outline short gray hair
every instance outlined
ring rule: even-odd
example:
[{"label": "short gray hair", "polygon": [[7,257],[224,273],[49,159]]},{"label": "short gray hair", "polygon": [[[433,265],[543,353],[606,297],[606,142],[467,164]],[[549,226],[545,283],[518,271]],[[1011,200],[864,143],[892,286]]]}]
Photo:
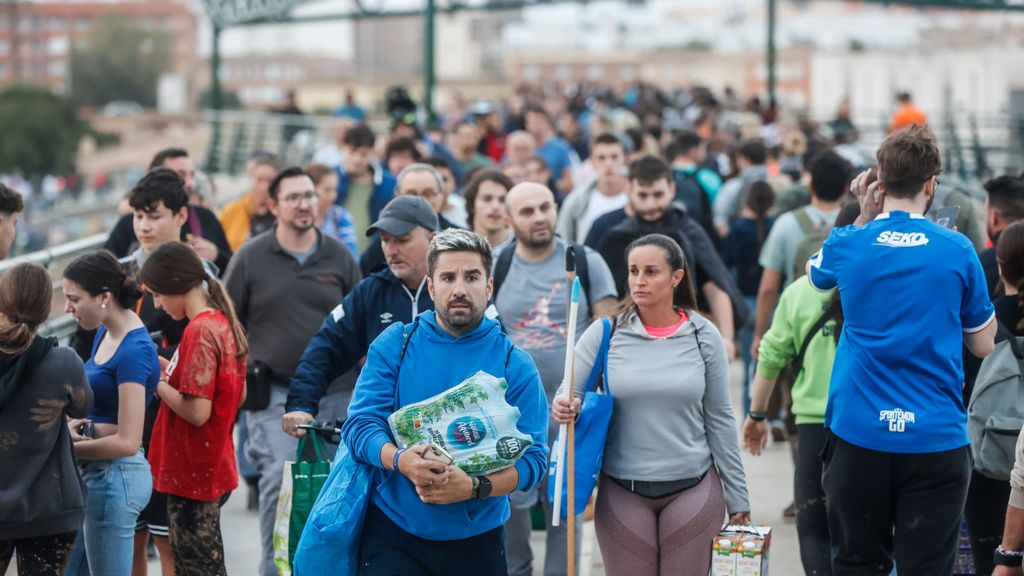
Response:
[{"label": "short gray hair", "polygon": [[417,172],[427,172],[434,178],[438,186],[439,193],[443,195],[445,191],[444,178],[437,169],[430,165],[425,163],[413,163],[404,168],[396,177],[396,185],[400,190],[403,179],[409,174]]},{"label": "short gray hair", "polygon": [[427,256],[427,269],[428,275],[432,279],[440,254],[446,252],[472,252],[480,255],[483,263],[485,278],[490,276],[493,259],[492,253],[489,243],[481,236],[471,231],[458,228],[450,228],[435,235],[429,246]]}]

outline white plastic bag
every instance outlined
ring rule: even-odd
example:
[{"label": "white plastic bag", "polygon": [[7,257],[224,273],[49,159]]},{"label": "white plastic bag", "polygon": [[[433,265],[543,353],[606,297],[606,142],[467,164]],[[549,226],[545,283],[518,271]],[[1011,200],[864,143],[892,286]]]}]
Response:
[{"label": "white plastic bag", "polygon": [[389,416],[388,421],[399,448],[405,448],[420,444],[436,444],[445,449],[453,458],[456,465],[470,475],[484,475],[513,466],[532,441],[531,437],[520,432],[516,425],[520,416],[519,409],[506,402],[505,395],[508,385],[504,379],[479,371],[451,389],[426,400],[405,406]]}]

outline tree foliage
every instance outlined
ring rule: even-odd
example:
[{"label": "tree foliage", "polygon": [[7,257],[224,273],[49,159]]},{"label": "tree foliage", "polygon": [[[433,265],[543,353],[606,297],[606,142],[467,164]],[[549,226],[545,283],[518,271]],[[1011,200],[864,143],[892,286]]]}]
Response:
[{"label": "tree foliage", "polygon": [[17,85],[0,92],[0,163],[0,172],[10,172],[19,171],[27,176],[41,176],[47,174],[61,174],[69,172],[74,165],[79,142],[89,130],[88,124],[80,119],[71,103],[65,98],[40,87]]},{"label": "tree foliage", "polygon": [[71,60],[71,92],[74,102],[79,105],[101,106],[116,100],[130,100],[147,107],[155,107],[157,96],[157,86],[160,75],[169,70],[173,39],[168,33],[146,30],[136,24],[128,16],[112,14],[97,20],[91,29],[87,38],[73,50]]}]

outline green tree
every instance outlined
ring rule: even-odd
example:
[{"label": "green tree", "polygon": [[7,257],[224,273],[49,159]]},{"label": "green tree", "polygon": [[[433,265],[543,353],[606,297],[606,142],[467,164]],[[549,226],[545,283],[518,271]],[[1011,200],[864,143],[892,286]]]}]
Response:
[{"label": "green tree", "polygon": [[147,107],[155,106],[159,76],[169,70],[173,38],[167,33],[143,30],[127,16],[112,14],[97,20],[86,39],[73,50],[71,60],[71,93],[73,101],[79,105],[101,106],[115,100],[131,100]]},{"label": "green tree", "polygon": [[78,117],[74,107],[67,99],[42,88],[31,86],[17,85],[0,92],[0,124],[4,134],[0,141],[0,172],[19,171],[30,177],[39,177],[46,174],[60,174],[69,172],[74,165],[79,142],[89,131],[88,125]]}]

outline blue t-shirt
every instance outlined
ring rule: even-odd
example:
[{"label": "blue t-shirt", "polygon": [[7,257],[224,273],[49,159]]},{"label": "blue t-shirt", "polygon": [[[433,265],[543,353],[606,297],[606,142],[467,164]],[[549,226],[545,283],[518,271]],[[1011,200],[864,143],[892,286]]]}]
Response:
[{"label": "blue t-shirt", "polygon": [[146,390],[145,403],[149,403],[155,393],[159,381],[160,369],[156,346],[145,327],[141,327],[128,332],[110,359],[100,365],[95,362],[96,350],[107,333],[105,326],[100,326],[95,336],[91,354],[85,365],[86,374],[94,394],[94,403],[89,419],[97,423],[118,423],[118,385],[128,382],[144,384]]},{"label": "blue t-shirt", "polygon": [[551,137],[541,146],[536,151],[536,155],[544,159],[548,166],[553,181],[557,181],[561,179],[566,169],[571,167],[572,161],[570,153],[571,149],[567,142],[559,137]]},{"label": "blue t-shirt", "polygon": [[820,251],[811,258],[810,282],[821,291],[839,287],[844,309],[844,325],[835,358],[825,418],[826,426],[841,439],[867,449],[895,453],[924,453],[951,450],[968,444],[966,411],[962,399],[963,376],[962,359],[963,334],[981,330],[994,318],[994,309],[988,297],[983,269],[970,241],[960,233],[939,226],[917,214],[885,212],[863,227],[851,226],[834,229]]}]

